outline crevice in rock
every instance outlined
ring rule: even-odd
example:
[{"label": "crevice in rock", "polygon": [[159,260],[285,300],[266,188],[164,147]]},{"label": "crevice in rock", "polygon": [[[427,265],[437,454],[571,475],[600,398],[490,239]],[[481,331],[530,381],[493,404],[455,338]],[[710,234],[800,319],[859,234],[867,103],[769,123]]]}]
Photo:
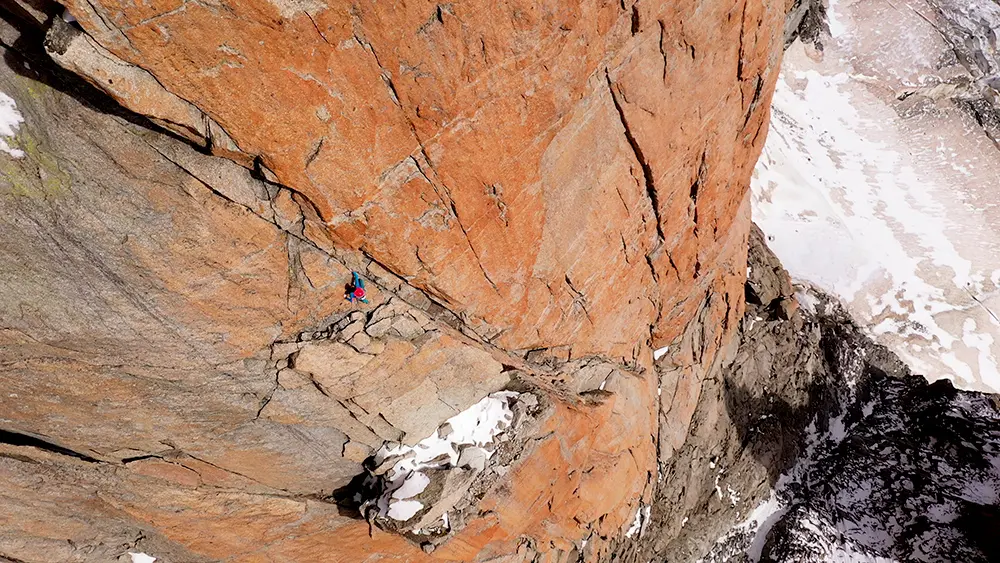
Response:
[{"label": "crevice in rock", "polygon": [[304,498],[317,499],[322,498],[317,495],[296,495],[285,489],[280,488],[267,485],[254,478],[239,472],[220,466],[200,457],[191,454],[187,452],[178,452],[183,454],[190,458],[210,466],[216,469],[248,480],[252,482],[271,489],[281,491],[287,494],[281,496],[284,498]]},{"label": "crevice in rock", "polygon": [[320,38],[328,45],[332,45],[320,29],[312,15],[307,9],[304,12],[312,24]]},{"label": "crevice in rock", "polygon": [[[442,181],[435,168],[417,131],[416,127],[407,111],[403,107],[390,72],[383,66],[372,44],[362,36],[358,35],[356,30],[354,38],[360,45],[371,53],[394,102],[409,126],[412,135],[418,146],[419,153],[433,172],[437,181],[432,181],[418,161],[411,152],[410,156],[423,176],[440,196],[439,187],[445,192],[441,202],[447,204],[465,238],[470,249],[485,279],[494,291],[499,295],[499,288],[489,274],[483,264],[479,253],[472,241],[468,231],[459,214],[455,202],[447,185]],[[437,6],[436,14],[440,17],[441,13],[441,6]]]},{"label": "crevice in rock", "polygon": [[275,378],[274,385],[265,396],[262,400],[253,420],[255,421],[259,420],[264,410],[273,398],[274,394],[280,386],[278,374],[279,370],[275,370]]},{"label": "crevice in rock", "polygon": [[[122,119],[140,127],[162,134],[182,142],[203,154],[206,149],[155,123],[148,118],[125,108],[106,93],[78,75],[63,68],[53,62],[42,46],[45,40],[45,31],[25,22],[13,12],[13,8],[4,4],[0,4],[0,26],[5,23],[18,31],[21,35],[13,44],[5,45],[8,49],[4,55],[5,60],[12,70],[22,76],[42,83],[77,100],[85,106],[96,111]],[[9,14],[18,21],[12,21]]]},{"label": "crevice in rock", "polygon": [[584,312],[586,317],[591,324],[593,324],[593,320],[591,317],[587,307],[587,300],[585,295],[574,286],[568,274],[566,274],[564,278],[567,285],[574,297],[573,303],[579,305]]},{"label": "crevice in rock", "polygon": [[308,169],[316,159],[322,149],[323,145],[325,141],[325,136],[318,141],[315,147],[308,156],[305,163],[305,169]]},{"label": "crevice in rock", "polygon": [[707,146],[702,152],[700,161],[694,182],[692,182],[689,192],[690,203],[689,208],[689,213],[692,217],[696,237],[699,229],[698,214],[698,198],[701,185],[705,182],[707,175],[707,153],[708,149]]},{"label": "crevice in rock", "polygon": [[[662,79],[665,85],[667,81],[668,61],[668,57],[666,53],[664,44],[665,38],[665,24],[662,20],[658,20],[659,33],[658,48],[663,62]],[[692,57],[693,55],[693,46],[692,48]]]},{"label": "crevice in rock", "polygon": [[126,465],[135,462],[151,459],[158,459],[162,460],[164,459],[163,455],[159,454],[145,454],[121,459],[121,464]]},{"label": "crevice in rock", "polygon": [[0,429],[0,444],[6,444],[14,446],[26,446],[35,448],[52,453],[75,458],[92,463],[106,463],[106,462],[85,453],[68,448],[58,444],[43,436],[27,432],[21,432],[12,430]]},{"label": "crevice in rock", "polygon": [[111,21],[108,20],[108,16],[101,10],[98,9],[91,0],[83,0],[90,9],[91,13],[97,18],[104,27],[106,32],[114,33],[122,39],[134,50],[134,46],[131,42],[130,38]]},{"label": "crevice in rock", "polygon": [[736,78],[739,83],[742,83],[744,71],[744,37],[746,30],[746,23],[747,5],[749,4],[749,0],[744,0],[741,15],[739,40],[737,54],[737,65]]},{"label": "crevice in rock", "polygon": [[651,168],[644,156],[642,150],[629,125],[619,98],[609,72],[605,69],[605,76],[609,91],[620,122],[624,130],[624,134],[643,173],[643,181],[647,197],[650,201],[657,234],[658,241],[664,240],[663,228],[659,214],[659,208],[658,197],[654,183],[654,176]]},{"label": "crevice in rock", "polygon": [[761,94],[762,96],[764,82],[762,76],[758,73],[755,80],[755,89],[749,104],[744,115],[744,121],[740,131],[744,131],[753,116],[760,102]]},{"label": "crevice in rock", "polygon": [[492,288],[495,293],[499,294],[499,289],[486,270],[482,262],[481,258],[472,241],[466,228],[462,222],[453,199],[449,198],[450,206],[452,213],[464,236],[470,249],[473,254],[480,269],[485,279]]}]

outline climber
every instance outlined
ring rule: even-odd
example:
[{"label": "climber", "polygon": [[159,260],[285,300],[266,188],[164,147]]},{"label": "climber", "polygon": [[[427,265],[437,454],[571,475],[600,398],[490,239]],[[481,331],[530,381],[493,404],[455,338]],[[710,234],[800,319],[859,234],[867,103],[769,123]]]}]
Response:
[{"label": "climber", "polygon": [[368,304],[364,287],[364,281],[357,272],[352,272],[352,281],[346,286],[345,297],[346,300],[352,303],[357,300],[363,303]]}]

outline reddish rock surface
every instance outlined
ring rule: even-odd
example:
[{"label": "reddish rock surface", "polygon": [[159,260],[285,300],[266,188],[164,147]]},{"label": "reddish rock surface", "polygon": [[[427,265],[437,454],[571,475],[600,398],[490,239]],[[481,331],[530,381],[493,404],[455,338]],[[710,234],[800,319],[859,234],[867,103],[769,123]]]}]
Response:
[{"label": "reddish rock surface", "polygon": [[[309,199],[336,244],[359,249],[475,322],[480,332],[508,350],[567,346],[575,356],[615,353],[627,357],[649,330],[634,319],[655,317],[657,345],[677,337],[695,304],[679,308],[693,282],[709,285],[745,192],[745,183],[765,133],[770,92],[778,59],[777,37],[785,11],[749,3],[565,2],[382,3],[238,1],[212,5],[171,1],[142,5],[108,0],[67,4],[89,35],[114,55],[151,73],[166,90],[198,107],[224,130],[248,160],[258,158],[277,180]],[[141,115],[165,113],[161,97],[132,92],[117,99]],[[97,74],[90,79],[115,95],[120,87]]]},{"label": "reddish rock surface", "polygon": [[[0,485],[13,492],[0,525],[0,555],[27,561],[110,561],[132,548],[171,561],[552,561],[605,559],[657,485],[657,467],[684,441],[704,380],[728,359],[743,300],[749,220],[746,185],[763,141],[782,42],[783,7],[721,2],[474,2],[454,4],[314,1],[132,2],[68,2],[84,32],[55,20],[45,45],[52,58],[139,115],[211,150],[209,157],[111,107],[104,114],[77,100],[102,98],[46,71],[0,67],[0,90],[13,97],[26,120],[11,143],[27,152],[22,160],[0,155],[1,280],[0,289],[0,429],[12,434],[0,454]],[[546,406],[515,459],[478,502],[478,515],[429,554],[402,536],[373,529],[332,502],[330,495],[362,471],[360,461],[387,440],[415,441],[455,412],[515,379],[540,394]],[[369,279],[369,316],[352,317],[341,295],[353,269]],[[41,32],[24,31],[7,59],[37,58]],[[651,349],[667,345],[672,353],[654,369]]]}]

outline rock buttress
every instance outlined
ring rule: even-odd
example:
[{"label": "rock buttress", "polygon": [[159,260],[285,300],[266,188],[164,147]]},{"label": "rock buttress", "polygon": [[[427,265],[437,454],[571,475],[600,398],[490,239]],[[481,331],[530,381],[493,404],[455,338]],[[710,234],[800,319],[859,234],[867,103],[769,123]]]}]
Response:
[{"label": "rock buttress", "polygon": [[[14,98],[26,121],[11,141],[26,157],[3,160],[2,408],[4,479],[13,500],[0,534],[0,555],[35,560],[107,561],[139,548],[167,561],[456,560],[601,560],[652,497],[658,467],[687,432],[706,373],[732,355],[733,332],[742,314],[749,216],[746,193],[750,172],[763,141],[782,40],[783,10],[752,3],[417,3],[265,2],[121,4],[110,1],[68,4],[83,30],[56,17],[4,27],[0,89]],[[486,471],[475,514],[429,554],[401,536],[380,531],[333,501],[385,441],[410,442],[494,389],[529,385],[545,404],[514,460]],[[341,294],[352,269],[370,279],[371,304],[357,320]],[[654,377],[651,349],[670,345],[674,380]],[[89,81],[91,88],[45,66],[45,56]],[[108,94],[129,111],[106,104]]]},{"label": "rock buttress", "polygon": [[174,97],[196,106],[210,125],[166,123],[180,133],[200,130],[213,150],[262,167],[273,179],[305,197],[314,207],[322,226],[309,235],[362,251],[468,319],[480,334],[508,350],[562,347],[575,358],[594,353],[632,358],[635,343],[645,341],[652,323],[656,342],[670,342],[699,305],[688,298],[692,284],[707,288],[714,278],[766,130],[768,102],[780,55],[778,36],[785,11],[751,2],[478,2],[457,4],[239,1],[216,5],[172,1],[140,8],[128,1],[69,2],[68,8],[85,30],[57,59],[84,73],[95,64],[73,55],[76,43],[85,42],[121,67],[149,74],[166,92],[161,95],[131,89],[140,80],[115,81],[108,69],[88,76],[136,113],[183,120]]}]

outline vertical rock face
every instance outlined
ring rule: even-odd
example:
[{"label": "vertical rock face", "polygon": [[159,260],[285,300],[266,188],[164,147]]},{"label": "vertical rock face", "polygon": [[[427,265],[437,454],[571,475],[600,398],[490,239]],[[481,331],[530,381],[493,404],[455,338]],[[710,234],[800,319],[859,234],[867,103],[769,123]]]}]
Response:
[{"label": "vertical rock face", "polygon": [[[132,2],[69,2],[68,7],[87,34],[67,32],[50,46],[57,60],[78,71],[133,110],[186,135],[199,132],[216,153],[259,164],[269,176],[308,199],[322,227],[310,235],[363,252],[467,317],[479,333],[507,349],[566,348],[573,356],[614,353],[627,358],[648,335],[648,319],[654,318],[656,340],[665,343],[677,335],[696,303],[676,311],[692,281],[708,288],[721,269],[717,266],[742,201],[747,174],[763,136],[770,83],[779,55],[774,41],[784,10],[743,3],[484,2],[454,4],[242,1],[215,6],[174,2],[139,9]],[[181,107],[182,100],[202,110],[199,117]]]},{"label": "vertical rock face", "polygon": [[[0,480],[11,501],[0,521],[0,556],[29,561],[109,561],[140,550],[169,561],[601,560],[625,533],[638,540],[661,465],[684,443],[703,383],[733,356],[733,334],[742,315],[749,226],[747,181],[763,141],[783,39],[784,6],[723,2],[474,2],[454,4],[316,1],[128,2],[67,2],[76,24],[54,16],[63,8],[43,2],[14,3],[0,29],[5,52],[0,85],[24,120],[4,142],[24,154],[0,153],[0,382]],[[416,443],[491,392],[508,388],[538,398],[529,419],[508,432],[456,502],[447,491],[413,521],[448,504],[467,507],[439,535],[423,537],[372,530],[349,492],[385,442]],[[341,299],[352,270],[367,278],[370,304],[354,306]],[[654,364],[652,348],[671,350]]]}]

